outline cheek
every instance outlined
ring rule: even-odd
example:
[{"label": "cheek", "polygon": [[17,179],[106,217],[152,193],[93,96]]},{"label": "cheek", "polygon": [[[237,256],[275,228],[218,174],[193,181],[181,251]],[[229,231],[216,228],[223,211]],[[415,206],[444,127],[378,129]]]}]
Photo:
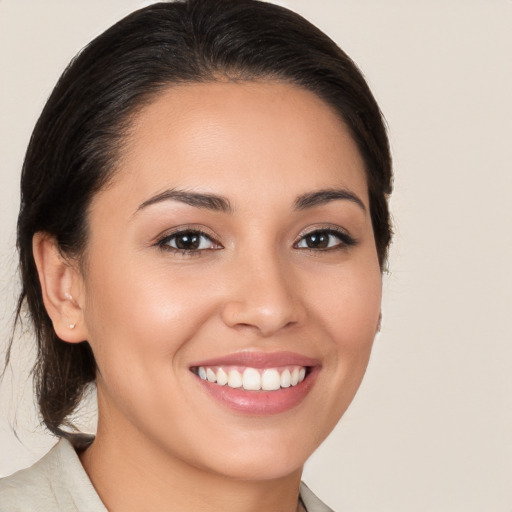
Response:
[{"label": "cheek", "polygon": [[327,274],[322,280],[316,279],[316,285],[309,284],[309,301],[327,330],[331,333],[333,341],[338,347],[356,351],[364,345],[372,341],[376,331],[381,308],[382,280],[378,265],[349,265],[338,272]]},{"label": "cheek", "polygon": [[341,322],[337,325],[338,333],[338,344],[342,357],[340,364],[346,367],[347,374],[353,374],[357,388],[365,372],[378,326],[381,308],[382,283],[381,279],[380,268],[373,270],[369,269],[353,275],[342,292],[339,317]]},{"label": "cheek", "polygon": [[171,416],[163,422],[169,424],[170,418],[175,416],[179,410],[186,410],[187,404],[183,400],[182,378],[188,367],[185,363],[190,343],[210,315],[212,299],[207,294],[199,293],[199,283],[190,281],[186,276],[179,277],[165,265],[156,267],[137,265],[137,260],[121,262],[115,267],[97,265],[87,280],[87,294],[91,299],[86,310],[86,319],[90,334],[90,342],[98,367],[98,388],[102,414],[109,417],[121,411],[122,416],[138,424],[147,424],[147,429],[152,430],[150,421],[154,416],[154,411],[160,411],[164,419],[163,409]]},{"label": "cheek", "polygon": [[359,265],[345,269],[324,279],[322,286],[309,287],[316,292],[309,294],[310,310],[315,312],[317,324],[322,326],[327,340],[324,346],[326,364],[328,368],[328,374],[334,379],[333,384],[341,391],[333,397],[340,403],[337,407],[343,410],[353,398],[362,379],[368,363],[380,316],[382,285],[380,269],[378,265]]},{"label": "cheek", "polygon": [[89,339],[101,371],[101,365],[128,366],[134,371],[149,370],[150,365],[169,365],[169,356],[175,357],[174,363],[179,363],[180,350],[199,328],[211,309],[208,294],[198,293],[198,283],[172,273],[165,265],[153,267],[139,264],[136,259],[132,261],[121,261],[114,267],[110,265],[97,265],[88,277],[86,285],[87,303],[85,316],[90,337]]}]

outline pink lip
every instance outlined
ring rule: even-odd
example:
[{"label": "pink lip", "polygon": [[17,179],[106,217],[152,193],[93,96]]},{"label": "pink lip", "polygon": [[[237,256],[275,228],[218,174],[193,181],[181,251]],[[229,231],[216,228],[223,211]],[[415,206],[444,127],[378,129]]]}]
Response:
[{"label": "pink lip", "polygon": [[312,367],[319,366],[319,361],[296,353],[283,351],[271,353],[244,351],[194,363],[189,366],[194,367],[204,366],[202,367],[223,366],[243,366],[255,368],[272,368],[284,366],[305,366]]},{"label": "pink lip", "polygon": [[198,384],[211,396],[223,405],[236,412],[257,416],[277,414],[287,411],[297,406],[305,399],[315,382],[320,369],[319,361],[291,352],[264,353],[258,352],[242,352],[195,363],[191,367],[196,368],[200,366],[206,367],[223,366],[243,366],[255,368],[273,368],[285,366],[306,366],[309,370],[305,380],[293,387],[285,388],[274,391],[249,391],[238,388],[231,388],[227,385],[223,386],[196,377]]}]

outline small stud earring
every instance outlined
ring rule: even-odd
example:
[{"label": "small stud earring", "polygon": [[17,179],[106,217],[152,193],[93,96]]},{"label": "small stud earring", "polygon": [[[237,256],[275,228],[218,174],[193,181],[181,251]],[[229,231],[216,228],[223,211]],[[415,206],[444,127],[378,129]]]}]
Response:
[{"label": "small stud earring", "polygon": [[74,329],[76,324],[74,323],[72,323],[68,325],[69,329]]}]

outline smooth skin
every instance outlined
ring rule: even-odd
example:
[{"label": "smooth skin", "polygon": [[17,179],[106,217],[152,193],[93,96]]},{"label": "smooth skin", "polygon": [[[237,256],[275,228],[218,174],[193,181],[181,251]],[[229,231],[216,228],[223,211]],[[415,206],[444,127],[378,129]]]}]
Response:
[{"label": "smooth skin", "polygon": [[[362,159],[348,129],[332,109],[310,91],[275,81],[239,83],[221,82],[172,86],[141,111],[135,119],[112,182],[94,197],[89,212],[89,241],[81,264],[63,259],[51,238],[39,233],[33,242],[45,303],[59,337],[68,342],[90,341],[97,363],[99,421],[96,441],[80,457],[108,511],[176,510],[183,511],[295,511],[303,463],[331,431],[352,400],[364,374],[379,321],[381,297],[381,277],[369,210],[367,184]],[[300,404],[279,414],[259,415],[240,413],[211,398],[190,368],[192,363],[245,351],[265,352],[289,351],[315,359],[319,369],[313,387]],[[191,205],[190,193],[223,198]],[[298,198],[315,198],[298,207]]]}]

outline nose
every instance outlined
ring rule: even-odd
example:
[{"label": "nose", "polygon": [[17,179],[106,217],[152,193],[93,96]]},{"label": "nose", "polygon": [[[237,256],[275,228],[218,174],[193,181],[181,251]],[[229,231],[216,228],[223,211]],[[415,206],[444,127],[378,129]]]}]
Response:
[{"label": "nose", "polygon": [[260,256],[236,265],[237,269],[231,275],[232,282],[229,287],[228,295],[222,309],[222,317],[225,324],[232,328],[253,330],[263,337],[269,337],[282,330],[299,324],[304,320],[306,312],[298,286],[298,282],[294,278],[291,266],[279,261],[277,257],[272,258]]}]

